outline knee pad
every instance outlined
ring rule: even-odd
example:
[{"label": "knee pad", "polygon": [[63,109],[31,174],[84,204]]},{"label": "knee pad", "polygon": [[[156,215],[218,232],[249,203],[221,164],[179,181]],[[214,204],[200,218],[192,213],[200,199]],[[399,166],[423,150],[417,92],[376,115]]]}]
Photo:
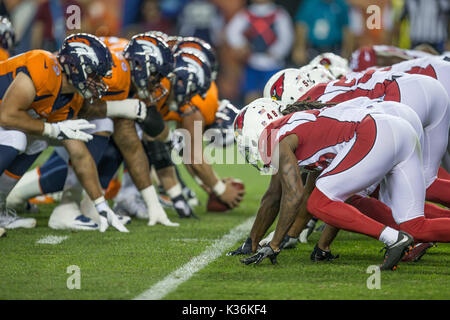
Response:
[{"label": "knee pad", "polygon": [[164,121],[161,115],[156,109],[156,107],[150,107],[147,109],[147,113],[146,117],[140,124],[141,129],[148,135],[152,137],[155,137],[159,135],[163,130],[165,126],[165,125]]},{"label": "knee pad", "polygon": [[143,141],[143,145],[147,155],[149,162],[149,164],[154,166],[156,171],[174,165],[171,159],[170,150],[166,144],[162,142],[158,141]]}]

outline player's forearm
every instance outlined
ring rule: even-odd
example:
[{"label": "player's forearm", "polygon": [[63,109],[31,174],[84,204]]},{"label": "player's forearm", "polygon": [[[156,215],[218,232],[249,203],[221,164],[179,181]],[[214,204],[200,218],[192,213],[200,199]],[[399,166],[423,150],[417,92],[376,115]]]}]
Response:
[{"label": "player's forearm", "polygon": [[75,173],[80,183],[86,191],[90,199],[94,201],[102,196],[102,190],[100,184],[96,165],[88,149],[84,143],[80,141],[74,140],[64,140],[63,144],[69,154],[71,163]]},{"label": "player's forearm", "polygon": [[260,207],[257,213],[256,218],[250,233],[250,237],[252,240],[252,251],[256,252],[258,244],[264,236],[268,229],[272,225],[278,214],[280,206],[280,199],[281,201],[280,193],[276,192],[273,192],[269,189],[264,195],[261,201]]},{"label": "player's forearm", "polygon": [[294,154],[295,146],[297,145],[298,141],[296,136],[290,135],[280,143],[279,152],[279,173],[282,190],[282,194],[279,218],[271,244],[272,249],[278,250],[284,237],[293,223],[296,217],[303,198],[303,186],[300,171],[297,165],[297,160]]},{"label": "player's forearm", "polygon": [[88,120],[105,118],[107,115],[107,111],[106,102],[101,100],[97,100],[92,103],[90,103],[86,100],[85,100],[81,109],[78,114],[78,118],[86,119]]},{"label": "player's forearm", "polygon": [[312,216],[307,210],[307,204],[309,197],[313,190],[315,186],[315,181],[320,173],[318,172],[313,172],[308,174],[305,187],[304,189],[302,202],[298,211],[297,216],[293,224],[289,230],[288,235],[296,238],[300,235],[301,231],[305,228],[307,224],[312,217]]},{"label": "player's forearm", "polygon": [[190,166],[193,170],[196,176],[202,181],[205,186],[211,189],[213,189],[219,180],[214,171],[211,165],[203,161],[202,163],[198,164],[192,163],[194,164],[190,164]]},{"label": "player's forearm", "polygon": [[21,131],[27,134],[39,136],[43,135],[44,127],[44,122],[40,120],[33,119],[25,112],[10,113],[6,113],[0,112],[0,127]]}]

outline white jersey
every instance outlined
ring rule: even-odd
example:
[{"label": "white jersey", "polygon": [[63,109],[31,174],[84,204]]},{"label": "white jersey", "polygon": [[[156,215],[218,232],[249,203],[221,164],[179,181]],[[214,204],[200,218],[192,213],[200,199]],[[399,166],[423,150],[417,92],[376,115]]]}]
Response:
[{"label": "white jersey", "polygon": [[[314,101],[339,103],[356,98],[365,96],[371,99],[384,99],[386,95],[392,94],[396,96],[388,100],[399,101],[395,87],[395,79],[405,74],[389,70],[384,70],[372,69],[364,72],[353,72],[337,80],[326,83],[319,84],[315,86],[298,99],[300,100],[310,99]],[[391,88],[388,92],[388,86],[394,84]]]},{"label": "white jersey", "polygon": [[426,57],[410,60],[395,64],[390,67],[383,68],[380,70],[388,70],[394,72],[401,72],[411,74],[419,74],[428,76],[432,77],[437,80],[443,85],[446,90],[448,95],[450,96],[450,58],[445,56],[428,56]]}]

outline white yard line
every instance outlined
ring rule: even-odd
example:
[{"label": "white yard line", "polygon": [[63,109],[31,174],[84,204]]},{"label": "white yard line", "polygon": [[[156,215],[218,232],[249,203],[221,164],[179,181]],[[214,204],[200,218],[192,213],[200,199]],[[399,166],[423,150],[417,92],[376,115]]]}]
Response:
[{"label": "white yard line", "polygon": [[57,236],[49,235],[36,241],[37,244],[50,244],[55,245],[60,243],[68,238],[68,236]]},{"label": "white yard line", "polygon": [[244,236],[248,234],[252,226],[255,217],[251,217],[241,224],[234,228],[228,233],[208,247],[199,256],[195,257],[189,262],[173,272],[163,279],[135,298],[135,300],[159,300],[164,298],[168,294],[176,289],[179,285],[188,280],[197,272],[219,257],[228,249],[232,246]]}]

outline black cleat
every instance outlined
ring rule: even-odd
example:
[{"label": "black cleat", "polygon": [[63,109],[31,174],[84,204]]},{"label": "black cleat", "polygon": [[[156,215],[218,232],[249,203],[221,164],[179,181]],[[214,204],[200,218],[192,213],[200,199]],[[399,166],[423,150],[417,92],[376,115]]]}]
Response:
[{"label": "black cleat", "polygon": [[318,247],[318,245],[317,243],[313,251],[310,256],[311,261],[315,262],[326,261],[331,261],[336,259],[339,258],[339,254],[335,255],[332,254],[331,251],[327,251],[323,250]]},{"label": "black cleat", "polygon": [[428,249],[434,246],[436,246],[436,244],[432,242],[428,242],[426,243],[419,243],[415,244],[411,250],[406,254],[404,256],[401,261],[404,262],[408,262],[412,261],[414,262],[418,262],[421,258],[426,253]]},{"label": "black cleat", "polygon": [[173,206],[180,218],[193,218],[198,219],[198,217],[196,216],[191,208],[181,193],[180,195],[172,199],[171,200],[173,204]]},{"label": "black cleat", "polygon": [[411,250],[414,244],[413,237],[407,233],[403,231],[399,231],[398,240],[393,244],[384,248],[380,252],[385,250],[384,261],[380,266],[380,270],[394,270],[398,269],[398,264],[405,254]]}]

